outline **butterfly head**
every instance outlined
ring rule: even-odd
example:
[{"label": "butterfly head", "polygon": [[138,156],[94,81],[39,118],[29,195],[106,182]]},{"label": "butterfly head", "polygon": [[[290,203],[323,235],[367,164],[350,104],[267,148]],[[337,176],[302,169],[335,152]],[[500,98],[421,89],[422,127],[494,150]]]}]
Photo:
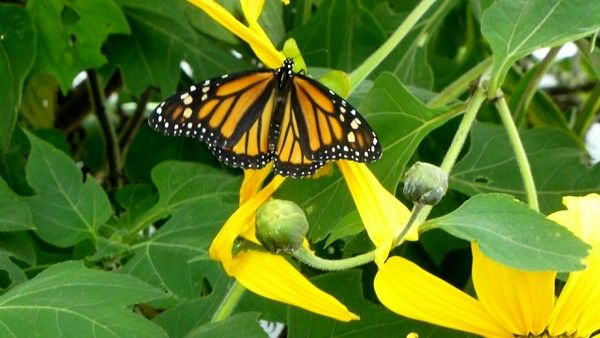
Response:
[{"label": "butterfly head", "polygon": [[292,71],[295,64],[293,60],[294,59],[288,58],[284,60],[283,67],[284,69]]},{"label": "butterfly head", "polygon": [[278,80],[278,87],[281,89],[285,88],[292,77],[294,73],[293,70],[295,64],[293,60],[289,58],[284,60],[283,66],[276,70],[276,76]]}]

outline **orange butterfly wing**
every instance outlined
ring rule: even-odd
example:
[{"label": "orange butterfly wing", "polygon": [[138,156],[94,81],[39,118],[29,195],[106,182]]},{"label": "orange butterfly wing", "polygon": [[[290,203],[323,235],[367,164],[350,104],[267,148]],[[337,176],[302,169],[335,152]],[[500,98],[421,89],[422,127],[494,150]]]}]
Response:
[{"label": "orange butterfly wing", "polygon": [[159,105],[149,117],[149,124],[155,129],[169,135],[193,137],[204,141],[219,160],[233,167],[250,168],[261,168],[271,161],[272,155],[269,145],[269,132],[275,99],[275,84],[273,71],[251,71],[208,80],[200,84],[192,86],[186,92],[172,96]]},{"label": "orange butterfly wing", "polygon": [[382,150],[377,137],[365,119],[344,99],[316,81],[299,74],[294,74],[286,102],[279,134],[279,138],[275,151],[275,171],[284,175],[299,177],[310,175],[328,160],[346,159],[361,162],[372,162],[380,158]]}]

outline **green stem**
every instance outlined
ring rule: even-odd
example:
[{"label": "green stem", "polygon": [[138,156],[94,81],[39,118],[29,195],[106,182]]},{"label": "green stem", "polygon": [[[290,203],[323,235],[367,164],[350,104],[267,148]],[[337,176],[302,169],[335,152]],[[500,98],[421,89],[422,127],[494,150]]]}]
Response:
[{"label": "green stem", "polygon": [[[479,84],[473,95],[470,99],[466,111],[450,146],[440,166],[442,170],[449,174],[457,159],[462,149],[479,110],[485,99],[485,89]],[[416,225],[423,223],[431,211],[432,206],[426,205],[414,215]]]},{"label": "green stem", "polygon": [[590,127],[595,120],[596,116],[596,112],[600,109],[600,82],[596,84],[586,100],[583,107],[578,115],[573,129],[576,134],[583,138]]},{"label": "green stem", "polygon": [[406,224],[401,231],[395,238],[392,247],[395,247],[401,244],[403,239],[416,222],[423,209],[426,205],[419,203],[415,203],[412,210],[411,211],[411,215],[409,219]]},{"label": "green stem", "polygon": [[485,99],[485,90],[479,86],[476,90],[471,99],[461,122],[450,146],[440,166],[440,168],[449,174],[457,159],[465,143],[472,125],[475,120],[478,111]]},{"label": "green stem", "polygon": [[349,94],[365,79],[374,71],[377,67],[394,49],[413,27],[418,21],[433,4],[436,0],[422,0],[413,10],[391,36],[371,55],[357,68],[349,75],[351,86]]},{"label": "green stem", "polygon": [[560,50],[562,46],[551,48],[547,54],[537,66],[528,83],[522,94],[513,114],[515,120],[517,125],[521,125],[524,121],[525,113],[538,88],[540,80],[545,73],[548,67],[554,59]]},{"label": "green stem", "polygon": [[218,308],[213,315],[211,319],[211,323],[214,323],[225,320],[227,318],[231,315],[244,294],[246,290],[241,284],[236,281],[234,281],[227,293],[221,302]]},{"label": "green stem", "polygon": [[508,135],[509,141],[511,143],[515,157],[523,182],[525,190],[527,201],[530,207],[539,212],[539,203],[533,177],[528,159],[516,127],[505,98],[502,91],[498,91],[500,95],[496,99],[495,104]]},{"label": "green stem", "polygon": [[350,269],[373,261],[375,257],[375,251],[371,251],[354,257],[336,260],[330,260],[321,258],[316,256],[302,245],[300,248],[292,252],[293,256],[303,263],[314,268],[325,271],[333,271]]},{"label": "green stem", "polygon": [[462,93],[468,89],[472,82],[482,75],[489,67],[493,61],[492,57],[488,57],[468,71],[445,88],[428,102],[428,106],[433,107],[437,107],[442,106],[459,97]]}]

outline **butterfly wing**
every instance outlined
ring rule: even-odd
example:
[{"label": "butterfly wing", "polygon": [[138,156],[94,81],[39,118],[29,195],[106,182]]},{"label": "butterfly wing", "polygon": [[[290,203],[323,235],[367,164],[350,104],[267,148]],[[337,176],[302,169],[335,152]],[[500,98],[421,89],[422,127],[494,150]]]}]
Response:
[{"label": "butterfly wing", "polygon": [[294,106],[292,97],[292,92],[288,92],[285,97],[281,122],[278,131],[277,140],[275,148],[274,164],[273,169],[277,174],[299,178],[311,175],[319,168],[324,165],[324,161],[316,161],[310,158],[303,143],[306,140],[305,129],[300,126],[302,112],[298,110],[298,106]]},{"label": "butterfly wing", "polygon": [[374,132],[365,119],[344,99],[316,81],[297,73],[293,79],[293,83],[291,87],[292,111],[296,117],[301,136],[299,141],[307,158],[313,161],[320,162],[341,159],[346,159],[358,162],[373,162],[381,157],[382,149]]},{"label": "butterfly wing", "polygon": [[191,86],[188,91],[172,96],[163,102],[153,111],[148,120],[151,127],[168,135],[184,136],[196,138],[205,142],[218,159],[231,166],[245,168],[261,168],[272,159],[272,151],[269,146],[269,129],[275,103],[275,80],[273,71],[266,71],[251,71],[208,80],[200,84]]},{"label": "butterfly wing", "polygon": [[281,175],[300,177],[311,175],[328,160],[347,159],[359,162],[371,162],[380,158],[382,151],[381,147],[375,134],[364,118],[349,103],[329,89],[317,82],[300,74],[294,74],[284,100],[285,104],[275,150],[274,163],[274,170]]}]

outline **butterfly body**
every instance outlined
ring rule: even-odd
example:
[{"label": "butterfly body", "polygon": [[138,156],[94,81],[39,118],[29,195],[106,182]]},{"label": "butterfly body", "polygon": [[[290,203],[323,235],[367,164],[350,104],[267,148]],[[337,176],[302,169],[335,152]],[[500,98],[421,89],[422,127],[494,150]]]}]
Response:
[{"label": "butterfly body", "polygon": [[301,74],[293,72],[293,61],[288,59],[283,66],[275,70],[262,70],[226,75],[191,86],[188,91],[173,96],[158,105],[148,119],[151,127],[169,135],[193,137],[204,141],[216,157],[227,165],[249,169],[258,169],[273,161],[275,172],[285,176],[304,177],[312,174],[329,160],[347,159],[359,162],[372,162],[381,156],[382,150],[375,134],[366,122],[348,102],[321,84]]}]

